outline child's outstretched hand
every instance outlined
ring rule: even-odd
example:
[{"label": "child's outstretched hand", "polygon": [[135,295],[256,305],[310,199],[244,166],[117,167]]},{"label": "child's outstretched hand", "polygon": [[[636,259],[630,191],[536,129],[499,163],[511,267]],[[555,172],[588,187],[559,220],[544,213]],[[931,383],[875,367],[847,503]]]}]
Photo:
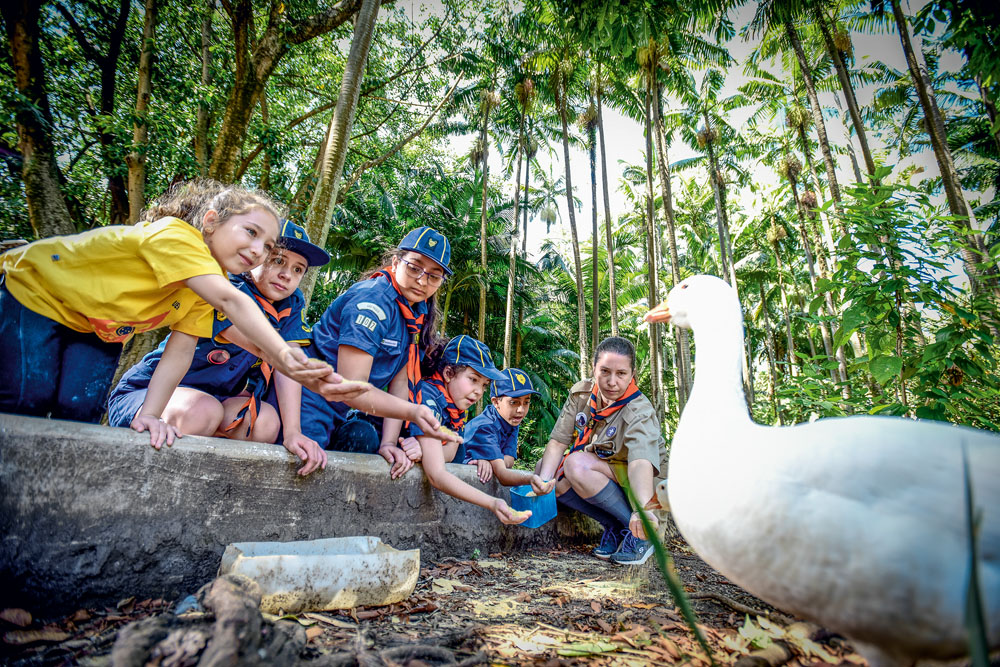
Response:
[{"label": "child's outstretched hand", "polygon": [[418,440],[413,437],[409,437],[405,438],[401,437],[397,440],[399,441],[399,446],[411,461],[418,462],[422,460],[422,450]]},{"label": "child's outstretched hand", "polygon": [[426,405],[411,404],[411,416],[408,421],[416,423],[425,435],[432,436],[439,438],[443,441],[454,442],[460,444],[463,442],[463,438],[456,433],[442,426],[431,410]]},{"label": "child's outstretched hand", "polygon": [[391,445],[385,445],[380,448],[378,452],[390,465],[390,478],[394,480],[399,478],[409,470],[415,464],[408,457],[404,451],[398,447]]},{"label": "child's outstretched hand", "polygon": [[283,445],[288,451],[297,457],[303,462],[303,466],[296,473],[301,476],[306,476],[318,469],[325,469],[327,462],[327,454],[315,441],[299,432],[285,434]]},{"label": "child's outstretched hand", "polygon": [[183,436],[178,430],[160,418],[150,415],[137,415],[130,424],[131,428],[138,432],[148,431],[150,435],[150,443],[154,449],[159,450],[164,443],[168,446],[172,446],[175,439]]},{"label": "child's outstretched hand", "polygon": [[278,370],[288,377],[299,383],[312,389],[325,378],[334,372],[332,368],[328,363],[320,360],[308,358],[301,348],[294,346],[287,346],[280,351],[277,361]]},{"label": "child's outstretched hand", "polygon": [[532,514],[530,510],[522,511],[517,511],[510,508],[504,500],[500,499],[495,499],[493,506],[493,512],[502,523],[510,525],[516,525],[522,523],[528,519]]},{"label": "child's outstretched hand", "polygon": [[370,383],[362,381],[348,380],[339,374],[330,369],[328,374],[313,385],[307,385],[309,389],[319,394],[329,401],[341,402],[358,398],[366,392],[374,388]]},{"label": "child's outstretched hand", "polygon": [[530,484],[536,496],[540,496],[548,494],[554,488],[555,480],[545,480],[537,474],[532,474]]},{"label": "child's outstretched hand", "polygon": [[490,481],[493,476],[493,471],[492,462],[487,460],[480,460],[470,461],[470,464],[475,464],[477,468],[477,472],[480,482],[484,484]]}]

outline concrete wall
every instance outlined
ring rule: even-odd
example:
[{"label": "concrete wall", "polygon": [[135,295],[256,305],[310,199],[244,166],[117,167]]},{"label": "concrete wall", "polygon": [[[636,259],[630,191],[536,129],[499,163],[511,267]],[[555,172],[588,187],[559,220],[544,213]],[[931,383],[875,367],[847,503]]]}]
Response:
[{"label": "concrete wall", "polygon": [[[175,598],[191,593],[215,575],[224,547],[231,542],[300,540],[370,534],[397,548],[420,548],[424,563],[446,556],[469,558],[477,548],[481,554],[595,539],[597,523],[562,516],[537,529],[501,525],[491,512],[433,490],[417,466],[399,480],[392,481],[382,457],[330,452],[327,469],[304,478],[297,477],[295,460],[283,447],[189,436],[158,452],[149,447],[147,435],[123,429],[2,414],[0,426],[0,607],[24,606],[38,613],[57,613],[89,605],[112,604],[126,596]],[[449,465],[449,469],[465,481],[479,487],[472,466]],[[507,498],[507,491],[492,481],[484,491]]]}]

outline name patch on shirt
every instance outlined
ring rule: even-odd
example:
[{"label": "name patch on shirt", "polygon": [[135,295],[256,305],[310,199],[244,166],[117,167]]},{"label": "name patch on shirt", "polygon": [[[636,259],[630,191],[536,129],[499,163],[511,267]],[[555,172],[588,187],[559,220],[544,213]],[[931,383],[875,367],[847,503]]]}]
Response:
[{"label": "name patch on shirt", "polygon": [[388,348],[396,348],[400,342],[393,339],[383,338],[381,341],[382,345]]},{"label": "name patch on shirt", "polygon": [[368,317],[362,314],[358,314],[355,320],[355,324],[357,324],[368,329],[369,331],[374,332],[377,325],[375,321]]},{"label": "name patch on shirt", "polygon": [[370,302],[362,302],[356,305],[358,310],[366,310],[372,312],[381,321],[385,321],[387,317],[386,311],[379,306]]}]

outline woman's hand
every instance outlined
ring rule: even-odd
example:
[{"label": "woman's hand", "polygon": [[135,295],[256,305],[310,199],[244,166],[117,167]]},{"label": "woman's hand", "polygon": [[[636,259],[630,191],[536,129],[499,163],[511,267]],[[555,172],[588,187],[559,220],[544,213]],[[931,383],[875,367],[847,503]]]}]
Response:
[{"label": "woman's hand", "polygon": [[516,525],[522,523],[531,517],[532,511],[528,510],[521,512],[513,510],[501,499],[495,499],[493,505],[492,510],[497,517],[503,524],[512,525]]},{"label": "woman's hand", "polygon": [[303,466],[296,473],[301,476],[306,476],[318,469],[325,469],[327,462],[327,453],[319,446],[317,442],[299,432],[285,435],[283,445],[289,452],[297,457],[303,462]]},{"label": "woman's hand", "polygon": [[370,383],[362,381],[347,380],[331,369],[326,376],[317,381],[314,386],[309,386],[309,388],[322,396],[328,401],[341,402],[352,400],[361,396],[366,392],[374,390],[374,388]]},{"label": "woman's hand", "polygon": [[479,459],[481,460],[470,461],[470,464],[476,465],[477,469],[477,474],[481,483],[485,484],[491,480],[493,476],[493,469],[491,461]]},{"label": "woman's hand", "polygon": [[553,490],[555,484],[555,480],[545,480],[537,474],[532,474],[530,482],[532,489],[537,496],[541,496],[546,495]]},{"label": "woman's hand", "polygon": [[151,415],[140,415],[136,416],[130,424],[131,428],[138,432],[148,431],[150,435],[150,443],[154,449],[159,450],[164,443],[168,446],[172,446],[175,439],[183,436],[177,429],[158,417]]},{"label": "woman's hand", "polygon": [[422,460],[422,450],[418,440],[413,437],[406,437],[408,438],[399,437],[399,446],[410,460],[415,463]]},{"label": "woman's hand", "polygon": [[424,435],[436,437],[443,441],[454,442],[460,444],[463,442],[463,438],[456,433],[447,428],[443,427],[432,411],[427,406],[423,405],[412,404],[411,415],[407,421],[415,423],[420,429]]},{"label": "woman's hand", "polygon": [[414,464],[402,449],[393,445],[384,445],[377,451],[390,465],[390,478],[394,480],[397,479],[407,472]]},{"label": "woman's hand", "polygon": [[[629,529],[636,538],[645,540],[647,539],[645,531],[638,511],[632,513],[629,524]],[[641,510],[647,516],[654,528],[658,527],[658,520],[653,512],[646,510]]]}]

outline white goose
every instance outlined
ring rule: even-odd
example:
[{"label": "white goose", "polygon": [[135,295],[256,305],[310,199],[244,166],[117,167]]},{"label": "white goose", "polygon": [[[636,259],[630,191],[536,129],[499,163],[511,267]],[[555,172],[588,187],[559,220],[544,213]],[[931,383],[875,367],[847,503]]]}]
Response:
[{"label": "white goose", "polygon": [[673,439],[669,464],[669,504],[678,528],[697,554],[731,580],[769,603],[847,636],[872,665],[909,665],[920,659],[954,659],[968,654],[964,623],[969,556],[963,470],[963,449],[971,475],[974,506],[983,513],[978,537],[980,584],[991,651],[1000,648],[1000,436],[976,429],[890,417],[831,418],[789,427],[760,426],[749,418],[742,389],[742,312],[734,289],[713,276],[693,276],[674,287],[665,302],[646,315],[649,321],[668,321],[694,331],[697,342],[697,379]]}]

